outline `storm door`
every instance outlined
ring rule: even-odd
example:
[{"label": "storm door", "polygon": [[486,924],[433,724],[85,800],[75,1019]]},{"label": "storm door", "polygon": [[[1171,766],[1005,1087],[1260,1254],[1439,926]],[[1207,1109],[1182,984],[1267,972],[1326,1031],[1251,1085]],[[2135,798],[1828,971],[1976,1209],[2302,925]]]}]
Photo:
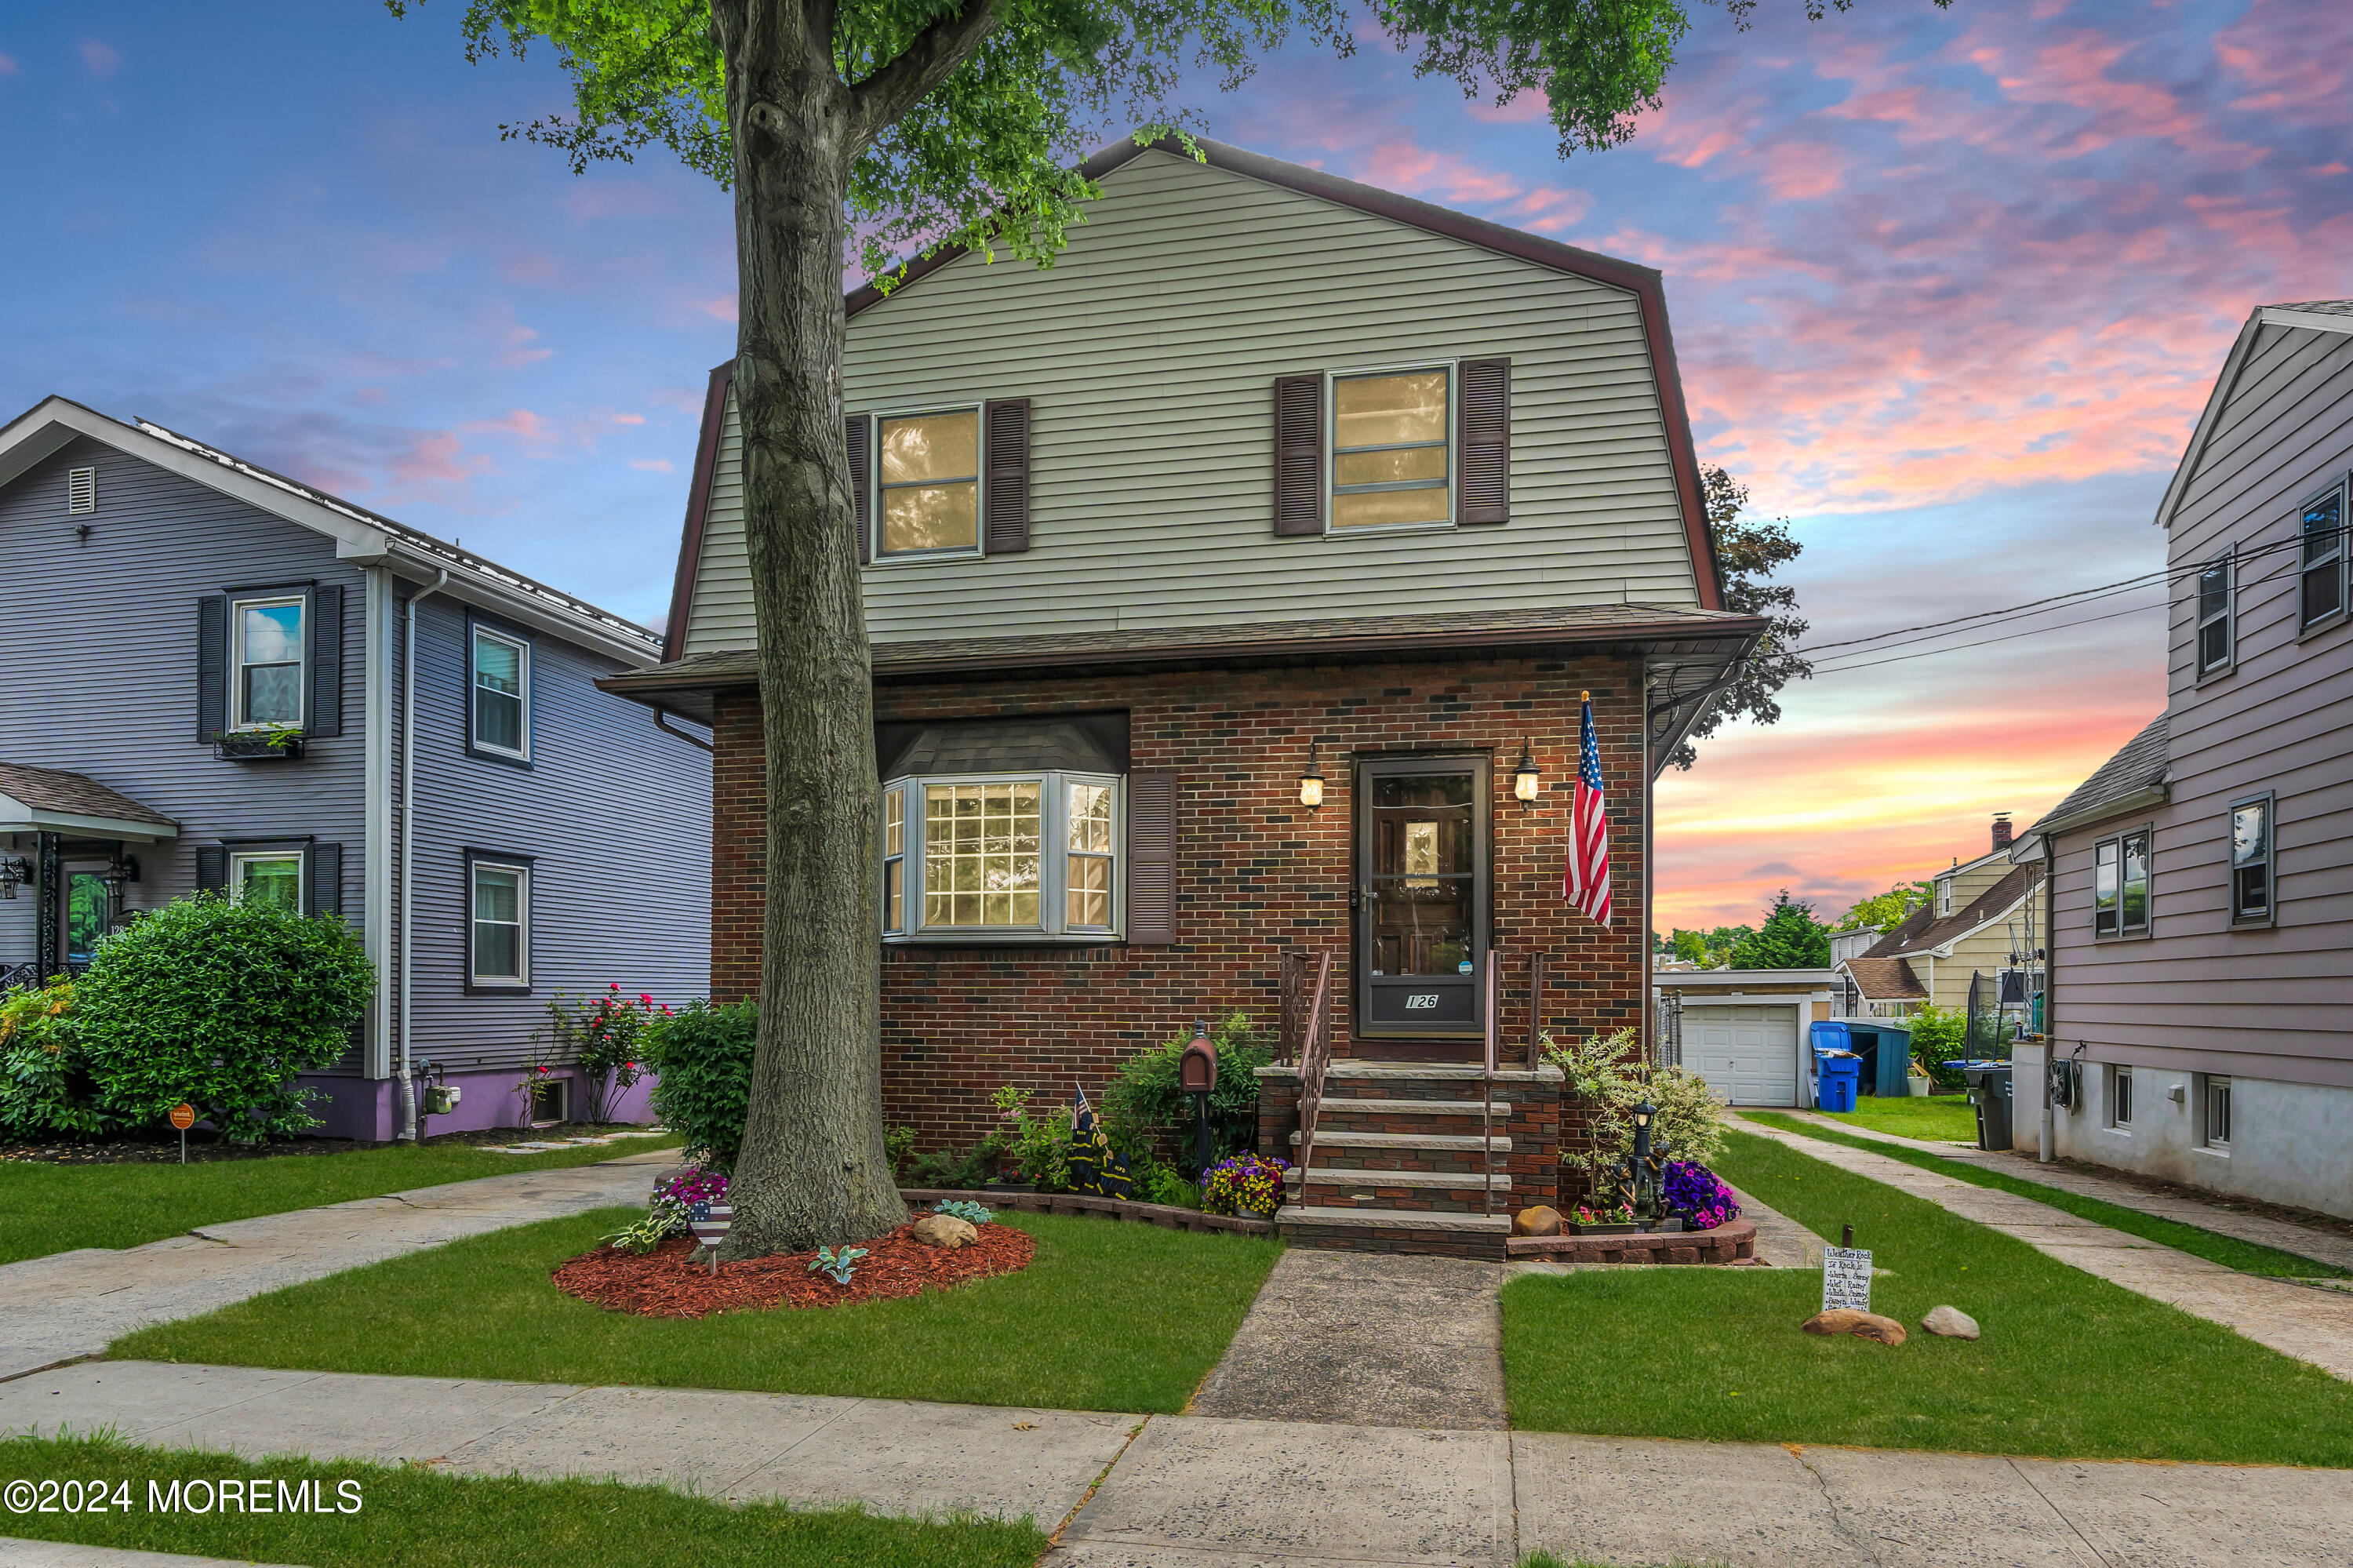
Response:
[{"label": "storm door", "polygon": [[1489,765],[1486,758],[1415,758],[1368,761],[1361,765],[1357,788],[1360,885],[1357,913],[1358,1034],[1366,1036],[1477,1038],[1482,1027],[1475,977],[1489,938]]}]

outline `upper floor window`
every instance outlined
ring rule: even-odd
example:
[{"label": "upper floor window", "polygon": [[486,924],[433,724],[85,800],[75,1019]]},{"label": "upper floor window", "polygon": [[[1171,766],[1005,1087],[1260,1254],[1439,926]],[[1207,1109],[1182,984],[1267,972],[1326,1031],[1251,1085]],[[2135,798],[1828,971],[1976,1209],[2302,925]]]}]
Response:
[{"label": "upper floor window", "polygon": [[2094,849],[2094,936],[2108,937],[2143,933],[2148,929],[2149,866],[2149,834],[2146,829],[2099,841]]},{"label": "upper floor window", "polygon": [[1384,374],[1336,376],[1333,381],[1331,522],[1334,528],[1451,522],[1452,515],[1450,450],[1452,439],[1451,367],[1440,366]]},{"label": "upper floor window", "polygon": [[239,729],[302,724],[305,659],[304,597],[295,597],[233,600],[230,606],[232,726]]},{"label": "upper floor window", "polygon": [[1937,879],[1936,885],[1937,914],[1940,917],[1950,916],[1954,908],[1954,883],[1951,877]]},{"label": "upper floor window", "polygon": [[2306,504],[2301,516],[2300,626],[2307,629],[2342,614],[2347,601],[2347,555],[2345,537],[2345,488],[2342,482]]},{"label": "upper floor window", "polygon": [[2231,917],[2233,924],[2267,924],[2274,916],[2273,798],[2269,793],[2233,804],[2230,815],[2230,881]]},{"label": "upper floor window", "polygon": [[878,477],[881,499],[880,556],[888,557],[977,551],[980,547],[980,413],[975,407],[959,409],[880,419]]},{"label": "upper floor window", "polygon": [[471,629],[471,745],[475,749],[508,758],[528,760],[531,747],[530,643],[479,626]]},{"label": "upper floor window", "polygon": [[[883,902],[884,931],[896,938],[1113,936],[1117,930],[1122,794],[1118,778],[1047,771],[1029,776],[894,779],[884,789]],[[921,821],[920,853],[908,853],[906,827]]]},{"label": "upper floor window", "polygon": [[2200,677],[2231,668],[2234,659],[2234,556],[2227,550],[2205,566],[2198,579],[2197,613],[2197,672]]}]

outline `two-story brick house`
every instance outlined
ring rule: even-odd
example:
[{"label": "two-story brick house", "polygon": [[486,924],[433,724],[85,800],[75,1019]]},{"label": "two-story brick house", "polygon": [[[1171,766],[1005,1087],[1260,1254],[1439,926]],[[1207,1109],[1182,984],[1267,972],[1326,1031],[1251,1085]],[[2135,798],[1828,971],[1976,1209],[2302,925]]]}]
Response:
[{"label": "two-story brick house", "polygon": [[[2048,1038],[2079,1081],[2074,1105],[2052,1111],[2055,1152],[2191,1184],[2353,1217],[2353,630],[2346,526],[2353,503],[2353,300],[2266,306],[2251,315],[2224,365],[2159,509],[2172,582],[2166,709],[2021,839],[2015,855],[2048,864],[2046,927],[2052,933]],[[2041,1051],[2021,1054],[2016,1131],[2021,1148],[2038,1144],[2043,1086]]]},{"label": "two-story brick house", "polygon": [[[873,657],[881,817],[882,1063],[887,1116],[931,1147],[970,1144],[988,1129],[987,1093],[1008,1081],[1066,1098],[1074,1080],[1096,1093],[1122,1058],[1237,1006],[1274,1025],[1286,953],[1332,963],[1333,1096],[1380,1093],[1425,1120],[1348,1141],[1346,1119],[1327,1111],[1305,1202],[1333,1212],[1482,1211],[1551,1192],[1547,1129],[1482,1191],[1460,1146],[1480,1125],[1484,1031],[1494,1025],[1518,1065],[1498,1103],[1557,1082],[1526,1067],[1530,1030],[1604,1031],[1645,1021],[1651,779],[1762,625],[1724,611],[1657,273],[1243,151],[1203,143],[1207,159],[1123,143],[1090,164],[1104,192],[1048,270],[949,250],[917,264],[894,291],[849,294],[844,401]],[[713,991],[751,995],[760,962],[762,747],[734,411],[725,366],[712,374],[663,664],[605,684],[714,726]],[[1615,924],[1599,928],[1561,898],[1581,693],[1590,691],[1610,801]],[[1491,1020],[1482,982],[1492,954],[1501,980]],[[1532,959],[1549,976],[1532,1019]]]},{"label": "two-story brick house", "polygon": [[[657,660],[660,641],[645,628],[402,524],[153,424],[123,422],[52,397],[0,430],[0,988],[80,969],[99,938],[124,920],[198,887],[343,916],[360,931],[380,981],[352,1052],[312,1083],[328,1134],[381,1140],[401,1133],[401,1064],[459,1093],[455,1108],[425,1123],[428,1133],[518,1123],[533,1108],[513,1091],[530,1063],[555,1053],[546,1028],[549,1000],[621,985],[672,1001],[701,994],[708,980],[709,770],[702,741],[597,688],[597,679]],[[565,1069],[536,1097],[541,1115],[582,1115],[575,1075]]]}]

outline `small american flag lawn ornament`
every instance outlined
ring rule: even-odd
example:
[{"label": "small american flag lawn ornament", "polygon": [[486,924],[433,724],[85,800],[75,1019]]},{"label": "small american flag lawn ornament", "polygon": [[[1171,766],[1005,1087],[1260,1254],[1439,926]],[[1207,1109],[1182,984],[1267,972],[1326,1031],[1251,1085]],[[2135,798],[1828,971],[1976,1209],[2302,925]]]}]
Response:
[{"label": "small american flag lawn ornament", "polygon": [[715,1276],[718,1248],[732,1226],[732,1205],[725,1202],[698,1202],[691,1206],[689,1213],[690,1226],[698,1243],[709,1251],[709,1272]]},{"label": "small american flag lawn ornament", "polygon": [[1605,795],[1589,691],[1582,694],[1579,758],[1572,821],[1572,832],[1564,880],[1564,896],[1599,926],[1609,927],[1611,919],[1609,849]]}]

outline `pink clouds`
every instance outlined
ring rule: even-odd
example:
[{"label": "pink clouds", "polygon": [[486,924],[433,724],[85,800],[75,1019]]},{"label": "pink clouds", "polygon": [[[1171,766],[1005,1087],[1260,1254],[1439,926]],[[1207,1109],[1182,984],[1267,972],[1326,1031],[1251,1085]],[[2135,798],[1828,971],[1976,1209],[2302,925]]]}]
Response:
[{"label": "pink clouds", "polygon": [[12,77],[18,74],[19,67],[15,58],[4,52],[0,52],[0,77]]},{"label": "pink clouds", "polygon": [[100,80],[109,79],[116,74],[123,63],[123,56],[105,41],[92,38],[82,41],[76,49],[86,69],[92,78]]}]

